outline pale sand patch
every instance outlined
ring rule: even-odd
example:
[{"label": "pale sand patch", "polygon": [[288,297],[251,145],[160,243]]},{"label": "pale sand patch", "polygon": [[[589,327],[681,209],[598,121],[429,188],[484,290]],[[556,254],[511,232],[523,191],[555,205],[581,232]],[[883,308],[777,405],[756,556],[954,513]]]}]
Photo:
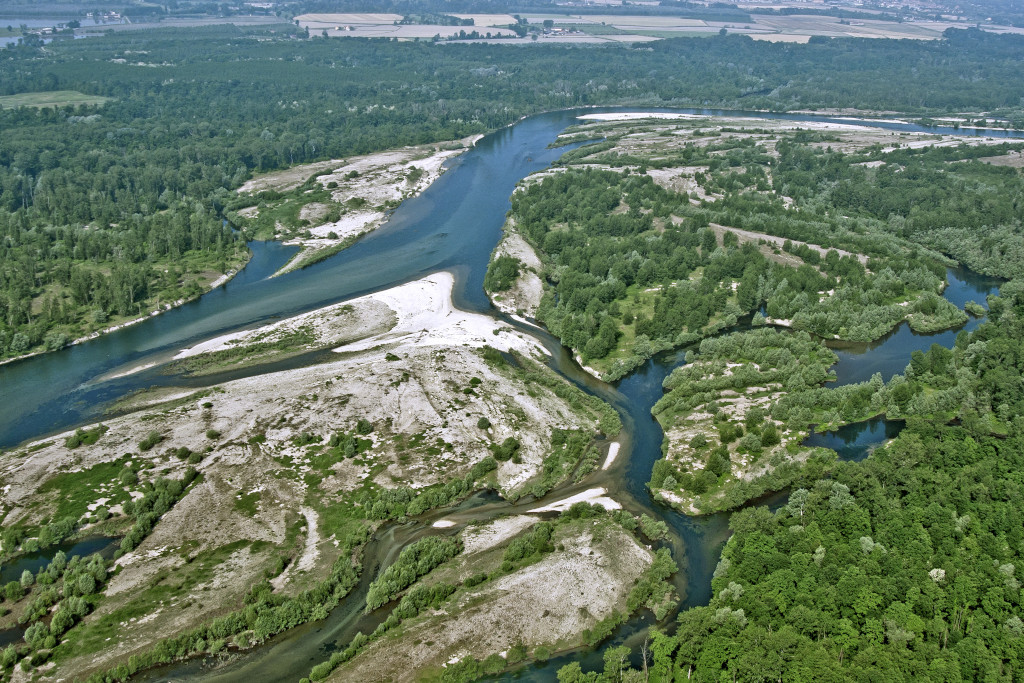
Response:
[{"label": "pale sand patch", "polygon": [[734,233],[740,243],[751,241],[758,242],[762,240],[781,248],[788,241],[792,244],[798,246],[805,246],[816,252],[822,256],[826,256],[829,251],[836,251],[840,257],[852,257],[866,267],[868,262],[868,256],[861,254],[855,254],[845,250],[834,248],[825,248],[819,245],[757,232],[711,223],[710,226],[716,233],[721,234],[727,231]]},{"label": "pale sand patch", "polygon": [[[491,27],[507,27],[508,25],[517,23],[517,20],[512,16],[508,14],[471,14],[453,13],[450,15],[460,19],[472,19],[474,23],[472,28]],[[472,27],[465,27],[469,33]]]},{"label": "pale sand patch", "polygon": [[652,554],[618,526],[606,525],[598,532],[589,530],[588,519],[571,528],[557,530],[553,542],[558,550],[544,554],[539,561],[460,593],[450,601],[407,622],[387,637],[373,641],[352,660],[344,664],[326,680],[335,682],[387,680],[400,683],[419,680],[426,669],[452,663],[469,654],[480,661],[492,653],[508,652],[518,642],[532,649],[543,642],[557,648],[576,643],[580,634],[614,611],[624,611],[629,592],[652,561]]},{"label": "pale sand patch", "polygon": [[576,118],[580,120],[605,121],[627,121],[647,119],[657,119],[674,120],[710,118],[708,117],[694,114],[659,112],[614,112],[610,113],[597,113],[581,115]]},{"label": "pale sand patch", "polygon": [[391,329],[394,321],[394,312],[385,305],[366,296],[357,303],[342,302],[254,329],[225,334],[184,349],[174,356],[174,361],[206,353],[211,353],[258,343],[274,342],[293,332],[302,329],[311,333],[313,337],[311,347],[340,343],[346,340],[357,339]]},{"label": "pale sand patch", "polygon": [[620,449],[620,443],[616,441],[610,444],[607,456],[601,470],[608,470],[616,460]]},{"label": "pale sand patch", "polygon": [[1006,138],[982,136],[975,138],[967,138],[955,136],[940,136],[936,137],[926,133],[918,133],[918,135],[927,135],[928,139],[900,143],[898,146],[889,146],[882,149],[882,153],[889,153],[898,149],[918,149],[930,147],[956,147],[962,144],[985,145],[997,145],[1012,141]]},{"label": "pale sand patch", "polygon": [[752,39],[770,42],[777,42],[798,43],[803,44],[809,42],[811,35],[781,34],[760,34],[752,33],[749,34]]},{"label": "pale sand patch", "polygon": [[[331,203],[312,202],[301,209],[299,216],[312,224],[308,231],[279,228],[277,237],[288,239],[283,243],[304,248],[275,275],[280,275],[296,268],[318,251],[332,247],[376,229],[386,222],[388,212],[406,199],[420,194],[444,172],[444,163],[475,145],[482,135],[474,135],[456,141],[407,147],[356,157],[305,164],[259,176],[244,183],[237,191],[241,194],[253,194],[265,190],[292,191],[317,173],[316,182],[325,189],[331,183]],[[333,205],[341,205],[343,213],[335,222],[325,220]],[[258,208],[250,207],[237,212],[239,216],[251,218],[258,213]]]},{"label": "pale sand patch", "polygon": [[294,20],[304,24],[331,25],[384,24],[402,20],[403,16],[398,14],[382,13],[310,13],[296,16]]},{"label": "pale sand patch", "polygon": [[526,316],[535,317],[543,295],[543,283],[539,274],[543,269],[543,264],[532,246],[515,230],[514,222],[510,218],[503,229],[504,235],[496,250],[492,259],[505,255],[515,258],[522,263],[519,276],[509,290],[491,293],[490,297],[495,306],[507,314],[514,315],[521,313]]},{"label": "pale sand patch", "polygon": [[442,271],[417,281],[348,301],[355,306],[368,299],[382,303],[397,313],[398,322],[392,330],[334,349],[340,353],[366,350],[388,342],[412,343],[421,348],[432,346],[466,346],[478,348],[488,345],[503,351],[515,350],[528,355],[548,353],[538,341],[505,327],[505,334],[494,335],[495,324],[493,319],[485,315],[466,312],[455,308],[450,297],[455,279],[450,272]]},{"label": "pale sand patch", "polygon": [[432,525],[433,528],[450,528],[456,526],[457,522],[450,520],[446,520],[442,519],[442,520],[435,521]]},{"label": "pale sand patch", "polygon": [[155,366],[157,362],[149,362],[130,368],[127,370],[101,376],[99,380],[104,381],[120,378],[131,375],[145,370]]},{"label": "pale sand patch", "polygon": [[578,502],[585,502],[600,505],[607,510],[617,510],[622,508],[621,504],[611,498],[606,496],[607,490],[602,487],[587,490],[575,495],[547,505],[529,510],[530,513],[551,512],[561,512],[566,510],[574,504]]},{"label": "pale sand patch", "polygon": [[310,571],[315,568],[320,555],[319,545],[321,540],[318,528],[318,514],[311,508],[304,506],[299,509],[306,520],[306,538],[302,554],[296,561],[289,565],[285,571],[270,581],[275,591],[279,591],[287,585],[293,574]]},{"label": "pale sand patch", "polygon": [[302,572],[311,570],[315,566],[319,553],[318,545],[320,541],[320,536],[318,532],[318,515],[312,508],[302,507],[301,511],[307,522],[306,541],[302,557],[295,564],[296,570]]},{"label": "pale sand patch", "polygon": [[701,513],[692,500],[686,499],[676,493],[662,489],[659,489],[654,497],[660,497],[667,502],[671,504],[678,509],[689,515],[700,515]]},{"label": "pale sand patch", "polygon": [[[336,222],[328,222],[310,229],[310,233],[320,238],[331,239],[327,236],[333,231],[341,239],[360,234],[366,231],[379,227],[386,217],[386,213],[379,211],[360,211],[350,213],[343,216]],[[309,240],[291,240],[284,244],[304,244]]]},{"label": "pale sand patch", "polygon": [[525,529],[537,523],[537,518],[524,515],[515,515],[499,518],[483,526],[477,527],[470,527],[462,532],[464,544],[464,554],[469,555],[479,553],[499,545],[515,536]]}]

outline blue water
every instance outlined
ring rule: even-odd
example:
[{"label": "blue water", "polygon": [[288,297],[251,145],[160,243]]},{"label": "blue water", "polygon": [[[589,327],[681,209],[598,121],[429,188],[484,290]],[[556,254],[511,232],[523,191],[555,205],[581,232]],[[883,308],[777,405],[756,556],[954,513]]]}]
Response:
[{"label": "blue water", "polygon": [[93,537],[74,542],[63,543],[45,550],[21,556],[14,561],[0,567],[0,586],[12,581],[18,580],[26,569],[34,574],[49,565],[54,555],[59,551],[63,551],[68,559],[77,556],[87,556],[95,553],[99,553],[111,556],[118,540],[105,537]]},{"label": "blue water", "polygon": [[[253,260],[234,281],[192,303],[117,332],[76,347],[0,367],[0,381],[5,397],[18,396],[0,416],[0,445],[11,445],[96,418],[112,400],[158,381],[152,371],[111,379],[104,378],[144,364],[166,362],[179,348],[224,333],[300,313],[447,269],[456,273],[455,304],[472,311],[494,312],[481,286],[489,255],[498,241],[513,188],[525,175],[545,168],[571,147],[546,148],[581,111],[562,111],[531,117],[483,138],[476,147],[453,161],[450,169],[421,196],[404,202],[386,225],[342,253],[308,269],[269,280],[268,276],[289,259],[293,249],[274,244],[253,244]],[[710,598],[710,578],[729,533],[726,514],[692,518],[651,502],[645,487],[653,464],[660,455],[662,432],[649,410],[662,394],[662,381],[683,359],[677,352],[652,361],[611,388],[598,391],[621,410],[624,423],[624,492],[669,524],[678,535],[672,546],[685,578],[680,584],[684,607],[706,604]],[[926,336],[914,335],[903,327],[880,344],[841,351],[836,370],[842,383],[869,378],[877,366],[885,373],[901,372],[913,350],[936,342],[950,345],[956,333]],[[946,297],[966,297],[980,301],[996,287],[953,272]],[[702,110],[663,110],[806,121],[836,121],[827,117]],[[613,637],[611,642],[632,642],[650,622],[649,615],[632,620]],[[527,680],[551,680],[564,659],[526,670]],[[910,124],[856,121],[861,125],[897,130],[927,130]],[[593,384],[573,373],[574,380],[597,391]],[[950,129],[926,129],[964,135],[970,132]],[[868,425],[865,440],[877,436]],[[996,131],[997,136],[1012,137],[1012,132]],[[569,373],[568,360],[558,366]],[[586,662],[601,660],[598,652]]]},{"label": "blue water", "polygon": [[[826,342],[840,358],[832,368],[838,379],[829,386],[840,386],[868,381],[875,372],[881,373],[883,381],[887,382],[895,375],[903,373],[914,350],[926,351],[934,344],[952,348],[959,331],[973,331],[984,319],[971,317],[963,327],[931,334],[920,334],[912,331],[907,323],[902,323],[892,332],[881,339],[870,343]],[[965,269],[948,269],[947,276],[948,285],[943,293],[944,297],[961,309],[967,301],[973,300],[987,308],[986,295],[998,293],[999,280],[974,273]]]},{"label": "blue water", "polygon": [[866,421],[848,424],[836,430],[817,433],[812,432],[803,443],[804,446],[829,448],[836,451],[841,459],[851,461],[860,461],[867,457],[874,448],[883,443],[898,436],[904,426],[904,422],[890,421],[880,416]]}]

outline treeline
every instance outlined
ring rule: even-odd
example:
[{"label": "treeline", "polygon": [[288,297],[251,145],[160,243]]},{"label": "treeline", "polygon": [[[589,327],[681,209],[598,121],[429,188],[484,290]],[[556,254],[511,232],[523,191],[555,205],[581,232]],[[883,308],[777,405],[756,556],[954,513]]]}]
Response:
[{"label": "treeline", "polygon": [[883,679],[1014,680],[1024,662],[1024,624],[1020,619],[1020,517],[1019,434],[1008,441],[972,437],[967,430],[922,424],[909,426],[897,440],[862,463],[845,463],[809,489],[795,490],[786,506],[774,513],[760,507],[734,514],[729,526],[734,530],[715,573],[711,604],[683,612],[674,636],[656,636],[651,681],[665,681],[680,676],[697,681],[720,680],[723,673],[744,680],[792,680],[809,676],[817,680]]},{"label": "treeline", "polygon": [[[49,661],[62,647],[65,634],[96,608],[113,565],[96,553],[88,557],[74,556],[70,560],[58,549],[49,563],[35,573],[25,570],[19,580],[5,584],[0,600],[23,605],[18,620],[19,624],[27,624],[22,643],[10,644],[0,655],[0,675],[19,661],[24,672]],[[199,474],[190,465],[180,479],[159,478],[140,483],[134,469],[123,468],[124,479],[139,487],[143,494],[141,498],[128,500],[124,505],[124,513],[133,522],[115,554],[117,557],[136,548],[151,531],[162,515],[186,495]],[[23,551],[49,547],[51,539],[69,535],[82,521],[69,517],[42,526],[37,539],[23,541]],[[14,548],[26,531],[20,527],[4,528],[5,549],[10,541]],[[104,508],[100,518],[104,520],[108,513]],[[53,613],[48,623],[45,618]]]},{"label": "treeline", "polygon": [[933,43],[838,40],[803,46],[764,43],[737,36],[662,41],[642,50],[616,49],[615,59],[594,59],[599,47],[534,46],[530,51],[493,45],[436,46],[359,40],[307,40],[292,26],[244,30],[232,27],[128,33],[49,45],[45,53],[30,47],[0,51],[0,94],[67,89],[114,98],[103,107],[0,110],[0,300],[0,351],[7,356],[59,345],[106,324],[109,317],[134,315],[198,293],[200,272],[229,270],[244,259],[239,238],[220,219],[230,192],[253,173],[319,159],[364,153],[394,146],[453,139],[501,127],[535,111],[596,104],[731,104],[770,109],[823,106],[941,111],[971,107],[1019,107],[1024,85],[1017,66],[1024,55],[1024,39],[961,30]]},{"label": "treeline", "polygon": [[[536,315],[564,343],[611,380],[623,376],[659,350],[690,343],[736,323],[740,317],[763,307],[763,314],[822,337],[864,341],[876,339],[907,318],[917,332],[946,329],[966,322],[966,315],[937,295],[946,275],[942,256],[909,243],[879,219],[836,215],[822,206],[820,194],[804,194],[799,209],[786,208],[780,200],[766,195],[772,158],[749,138],[727,138],[701,149],[692,143],[652,160],[640,153],[625,157],[599,145],[580,148],[562,158],[568,170],[529,184],[513,196],[511,213],[518,230],[537,250],[544,263],[547,288]],[[670,166],[681,161],[690,164],[708,162],[708,171],[695,173],[704,186],[720,188],[723,177],[740,183],[719,199],[694,206],[685,197],[660,187],[644,170],[650,165]],[[726,229],[719,238],[708,226],[714,223],[846,249],[864,249],[871,257],[866,268],[856,256],[831,249],[823,254],[805,244],[784,243],[783,249],[799,257],[798,268],[770,261],[754,242],[740,243],[736,234]],[[861,156],[815,152],[811,145],[796,144],[797,134],[779,142],[784,158],[803,155],[812,160],[805,186],[831,187],[826,179],[860,164]],[[518,274],[518,265],[505,257],[493,260],[484,283],[492,290],[508,287]],[[773,181],[780,195],[797,182],[784,168]],[[595,162],[609,163],[622,171],[575,167]]]},{"label": "treeline", "polygon": [[[870,382],[833,391],[822,389],[812,399],[828,400],[827,393],[850,402],[849,415],[872,403],[884,410],[893,403],[909,417],[900,436],[862,461],[838,463],[829,475],[792,492],[786,505],[774,512],[762,507],[736,512],[729,523],[733,532],[714,574],[711,604],[682,612],[673,635],[656,634],[651,647],[650,680],[718,681],[725,677],[740,680],[1017,680],[1024,668],[1024,621],[1020,620],[1024,525],[1020,504],[1024,491],[1024,286],[1014,280],[992,298],[989,319],[971,333],[961,332],[951,350],[934,344],[928,352],[914,352],[906,374],[885,386],[878,375]],[[600,680],[573,670],[560,680]]]},{"label": "treeline", "polygon": [[[700,221],[692,221],[681,227],[672,226],[671,215],[680,209],[679,197],[655,184],[650,177],[636,173],[573,169],[548,177],[513,195],[511,213],[527,240],[536,245],[546,263],[549,286],[536,315],[568,346],[580,352],[585,361],[602,360],[618,347],[626,324],[636,339],[676,341],[679,334],[699,332],[726,309],[732,290],[722,286],[722,279],[741,278],[750,265],[753,281],[766,262],[753,246],[718,252],[714,234],[701,228]],[[651,298],[653,305],[649,313],[629,303]],[[688,281],[697,267],[705,268],[697,283]]]}]

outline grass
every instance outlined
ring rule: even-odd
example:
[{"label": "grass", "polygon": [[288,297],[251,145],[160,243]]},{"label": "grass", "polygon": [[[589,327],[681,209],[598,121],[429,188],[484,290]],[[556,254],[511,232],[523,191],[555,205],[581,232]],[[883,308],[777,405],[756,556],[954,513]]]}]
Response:
[{"label": "grass", "polygon": [[123,606],[96,619],[88,620],[72,629],[54,653],[56,660],[98,652],[110,646],[110,639],[118,639],[123,628],[122,623],[148,615],[158,610],[162,604],[188,594],[195,586],[209,582],[213,577],[216,569],[235,552],[252,544],[254,550],[258,547],[248,540],[240,540],[202,552],[175,570],[173,576],[167,570],[158,574],[152,584],[136,594],[131,601]]},{"label": "grass", "polygon": [[235,499],[234,505],[234,509],[247,516],[254,517],[257,513],[257,507],[262,495],[258,490],[247,494],[242,494]]},{"label": "grass", "polygon": [[99,106],[104,104],[112,98],[85,94],[80,92],[67,90],[61,90],[15,94],[17,95],[0,96],[0,108],[35,107],[58,107],[83,105],[88,106]]},{"label": "grass", "polygon": [[79,518],[87,512],[88,505],[94,502],[97,497],[97,490],[110,484],[115,484],[112,488],[113,498],[108,504],[120,503],[118,493],[123,493],[123,487],[116,485],[118,476],[128,458],[122,457],[112,462],[100,463],[84,471],[61,473],[46,481],[38,490],[42,494],[54,493],[53,497],[56,502],[56,510],[52,518],[58,519],[68,516]]},{"label": "grass", "polygon": [[253,364],[279,360],[288,355],[313,349],[316,341],[315,335],[308,328],[301,328],[284,334],[275,341],[241,345],[233,348],[202,354],[171,363],[168,367],[169,371],[188,375],[200,375],[220,371],[230,367],[245,367]]}]

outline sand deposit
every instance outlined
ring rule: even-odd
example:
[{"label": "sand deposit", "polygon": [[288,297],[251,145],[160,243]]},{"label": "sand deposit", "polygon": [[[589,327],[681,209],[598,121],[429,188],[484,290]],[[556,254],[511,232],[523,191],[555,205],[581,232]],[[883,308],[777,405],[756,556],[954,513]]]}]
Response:
[{"label": "sand deposit", "polygon": [[[285,244],[302,246],[301,250],[278,274],[295,269],[321,250],[337,247],[379,227],[386,221],[389,212],[406,199],[420,194],[440,176],[444,169],[444,163],[473,145],[481,136],[477,135],[441,145],[420,145],[355,157],[307,164],[263,175],[246,182],[237,191],[242,194],[254,194],[266,190],[288,192],[300,187],[308,178],[317,175],[316,183],[322,188],[331,190],[331,202],[341,207],[341,216],[328,221],[331,205],[313,202],[302,207],[298,217],[311,225],[305,231],[281,231],[276,237],[285,239]],[[254,218],[261,210],[257,207],[248,207],[237,212],[244,218]]]},{"label": "sand deposit", "polygon": [[491,298],[496,307],[506,313],[535,318],[543,293],[543,283],[540,275],[543,270],[543,265],[535,250],[518,232],[515,228],[513,219],[509,219],[503,230],[503,237],[491,259],[501,256],[511,256],[520,262],[520,274],[508,290],[492,293]]},{"label": "sand deposit", "polygon": [[[188,350],[192,357],[299,328],[313,329],[320,340],[347,334],[353,341],[337,345],[337,358],[317,365],[244,378],[203,390],[169,388],[136,397],[137,412],[103,422],[110,429],[96,443],[71,450],[63,445],[70,431],[0,456],[0,511],[7,523],[40,521],[55,501],[38,491],[41,483],[62,472],[79,472],[129,453],[142,478],[181,476],[186,464],[170,453],[181,446],[206,455],[197,466],[204,478],[162,520],[140,546],[119,560],[122,568],[108,588],[108,597],[91,620],[115,613],[161,580],[179,584],[210,557],[212,574],[151,612],[146,624],[135,623],[119,645],[88,661],[68,662],[68,671],[90,670],[241,604],[241,598],[280,554],[289,558],[289,568],[272,583],[276,591],[292,593],[323,576],[337,556],[331,529],[323,527],[317,501],[328,504],[371,481],[378,487],[422,487],[464,476],[472,465],[491,454],[489,445],[514,435],[520,442],[520,462],[502,462],[495,476],[503,490],[527,484],[540,473],[553,428],[596,430],[596,415],[575,408],[536,383],[526,387],[508,365],[488,363],[479,351],[482,346],[520,353],[524,360],[543,352],[538,342],[488,317],[459,310],[451,302],[453,275],[446,272],[237,335],[210,340]],[[323,451],[298,444],[303,433],[325,441],[335,432],[352,432],[360,418],[372,424],[369,450],[319,469],[313,458]],[[89,492],[95,505],[125,488],[114,481]],[[160,433],[164,440],[150,451],[138,452],[138,442],[152,430]],[[240,505],[244,496],[258,496],[251,508]],[[241,541],[243,545],[228,553],[218,549]],[[482,416],[492,424],[486,431],[477,426]],[[352,328],[337,323],[342,314]],[[258,551],[245,544],[259,542]]]},{"label": "sand deposit", "polygon": [[439,667],[468,655],[481,659],[492,653],[506,652],[519,642],[532,651],[540,643],[562,647],[579,642],[580,634],[616,610],[623,611],[629,590],[652,560],[651,554],[616,525],[583,520],[579,523],[560,527],[553,541],[559,549],[543,556],[540,561],[461,593],[439,609],[418,617],[373,643],[349,663],[336,670],[328,681],[382,680],[413,681],[428,667]]}]

